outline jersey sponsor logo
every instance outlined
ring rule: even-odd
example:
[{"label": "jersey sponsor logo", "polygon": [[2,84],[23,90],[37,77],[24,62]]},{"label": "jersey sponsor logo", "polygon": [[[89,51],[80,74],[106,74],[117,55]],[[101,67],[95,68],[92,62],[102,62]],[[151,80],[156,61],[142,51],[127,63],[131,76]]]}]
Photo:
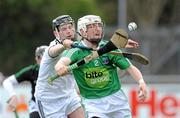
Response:
[{"label": "jersey sponsor logo", "polygon": [[109,72],[108,70],[104,68],[97,67],[95,68],[90,68],[86,69],[84,74],[86,83],[91,87],[96,88],[102,88],[106,86],[109,82]]},{"label": "jersey sponsor logo", "polygon": [[86,71],[85,75],[86,73],[86,78],[91,78],[89,79],[94,78],[100,77],[104,74],[102,72],[98,72],[94,71],[95,72],[87,73]]}]

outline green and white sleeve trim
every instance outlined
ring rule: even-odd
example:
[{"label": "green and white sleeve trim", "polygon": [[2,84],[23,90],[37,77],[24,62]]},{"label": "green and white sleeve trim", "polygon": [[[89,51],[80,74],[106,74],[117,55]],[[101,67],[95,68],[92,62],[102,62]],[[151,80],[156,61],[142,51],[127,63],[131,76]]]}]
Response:
[{"label": "green and white sleeve trim", "polygon": [[78,48],[74,48],[69,51],[68,52],[65,56],[70,57],[74,54],[72,53],[74,53],[79,50]]}]

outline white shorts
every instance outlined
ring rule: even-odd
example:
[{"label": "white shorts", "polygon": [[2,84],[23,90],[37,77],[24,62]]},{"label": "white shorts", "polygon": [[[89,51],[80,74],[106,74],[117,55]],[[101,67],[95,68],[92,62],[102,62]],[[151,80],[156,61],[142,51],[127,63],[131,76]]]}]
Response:
[{"label": "white shorts", "polygon": [[71,113],[80,107],[81,107],[80,98],[77,94],[72,94],[68,97],[60,98],[59,100],[55,100],[51,102],[47,102],[47,101],[45,102],[37,100],[39,111],[39,112],[41,116],[41,118],[67,118],[67,115]]},{"label": "white shorts", "polygon": [[85,111],[87,118],[93,118],[91,117],[96,116],[102,118],[132,118],[130,107],[128,100],[126,96],[122,90],[119,90],[119,91],[109,96],[97,99],[88,99],[82,98],[82,102],[84,107],[85,107]]},{"label": "white shorts", "polygon": [[28,108],[30,113],[34,112],[38,112],[38,107],[36,103],[32,100],[30,100],[29,103]]}]

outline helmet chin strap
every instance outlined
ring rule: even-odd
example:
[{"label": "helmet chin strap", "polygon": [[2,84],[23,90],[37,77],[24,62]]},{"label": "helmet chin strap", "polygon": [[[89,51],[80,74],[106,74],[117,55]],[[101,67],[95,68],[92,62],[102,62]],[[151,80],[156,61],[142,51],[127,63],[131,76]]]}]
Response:
[{"label": "helmet chin strap", "polygon": [[61,43],[59,32],[58,28],[56,26],[55,30],[56,34],[56,39],[58,39]]}]

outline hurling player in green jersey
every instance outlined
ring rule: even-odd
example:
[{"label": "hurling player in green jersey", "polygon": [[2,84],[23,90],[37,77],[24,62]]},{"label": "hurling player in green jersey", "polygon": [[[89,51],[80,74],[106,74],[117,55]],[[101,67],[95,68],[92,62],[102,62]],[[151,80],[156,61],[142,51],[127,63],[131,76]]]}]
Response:
[{"label": "hurling player in green jersey", "polygon": [[[142,75],[140,71],[125,58],[122,56],[117,56],[110,54],[104,54],[98,58],[94,59],[88,63],[82,65],[78,68],[73,70],[73,73],[79,88],[81,97],[82,97],[82,102],[85,108],[86,113],[88,118],[132,118],[130,106],[127,98],[121,88],[121,83],[118,77],[117,68],[125,70],[132,76],[134,80],[138,82],[141,93],[139,97],[140,100],[145,100],[147,92],[147,88]],[[83,38],[79,43],[79,45],[85,46],[89,48],[97,49],[107,43],[102,40],[103,36],[103,25],[102,21],[100,17],[95,15],[86,15],[78,20],[77,28],[78,26],[78,31]],[[57,70],[58,75],[62,76],[68,73],[68,65],[82,59],[91,53],[91,51],[77,48],[73,48],[64,52],[61,58],[55,66],[56,72]],[[114,51],[120,51],[119,49]]]},{"label": "hurling player in green jersey", "polygon": [[30,99],[28,108],[29,112],[29,118],[40,118],[38,111],[38,108],[36,103],[35,102],[35,97],[34,95],[36,82],[38,77],[39,67],[39,65],[41,61],[43,55],[45,51],[45,49],[49,46],[43,45],[38,47],[37,46],[35,53],[35,58],[36,64],[30,65],[23,68],[17,72],[18,73],[13,74],[3,81],[3,86],[7,91],[9,95],[8,105],[7,108],[11,111],[15,111],[18,104],[18,97],[15,90],[15,85],[19,84],[25,81],[29,82],[31,85],[31,101]]}]

